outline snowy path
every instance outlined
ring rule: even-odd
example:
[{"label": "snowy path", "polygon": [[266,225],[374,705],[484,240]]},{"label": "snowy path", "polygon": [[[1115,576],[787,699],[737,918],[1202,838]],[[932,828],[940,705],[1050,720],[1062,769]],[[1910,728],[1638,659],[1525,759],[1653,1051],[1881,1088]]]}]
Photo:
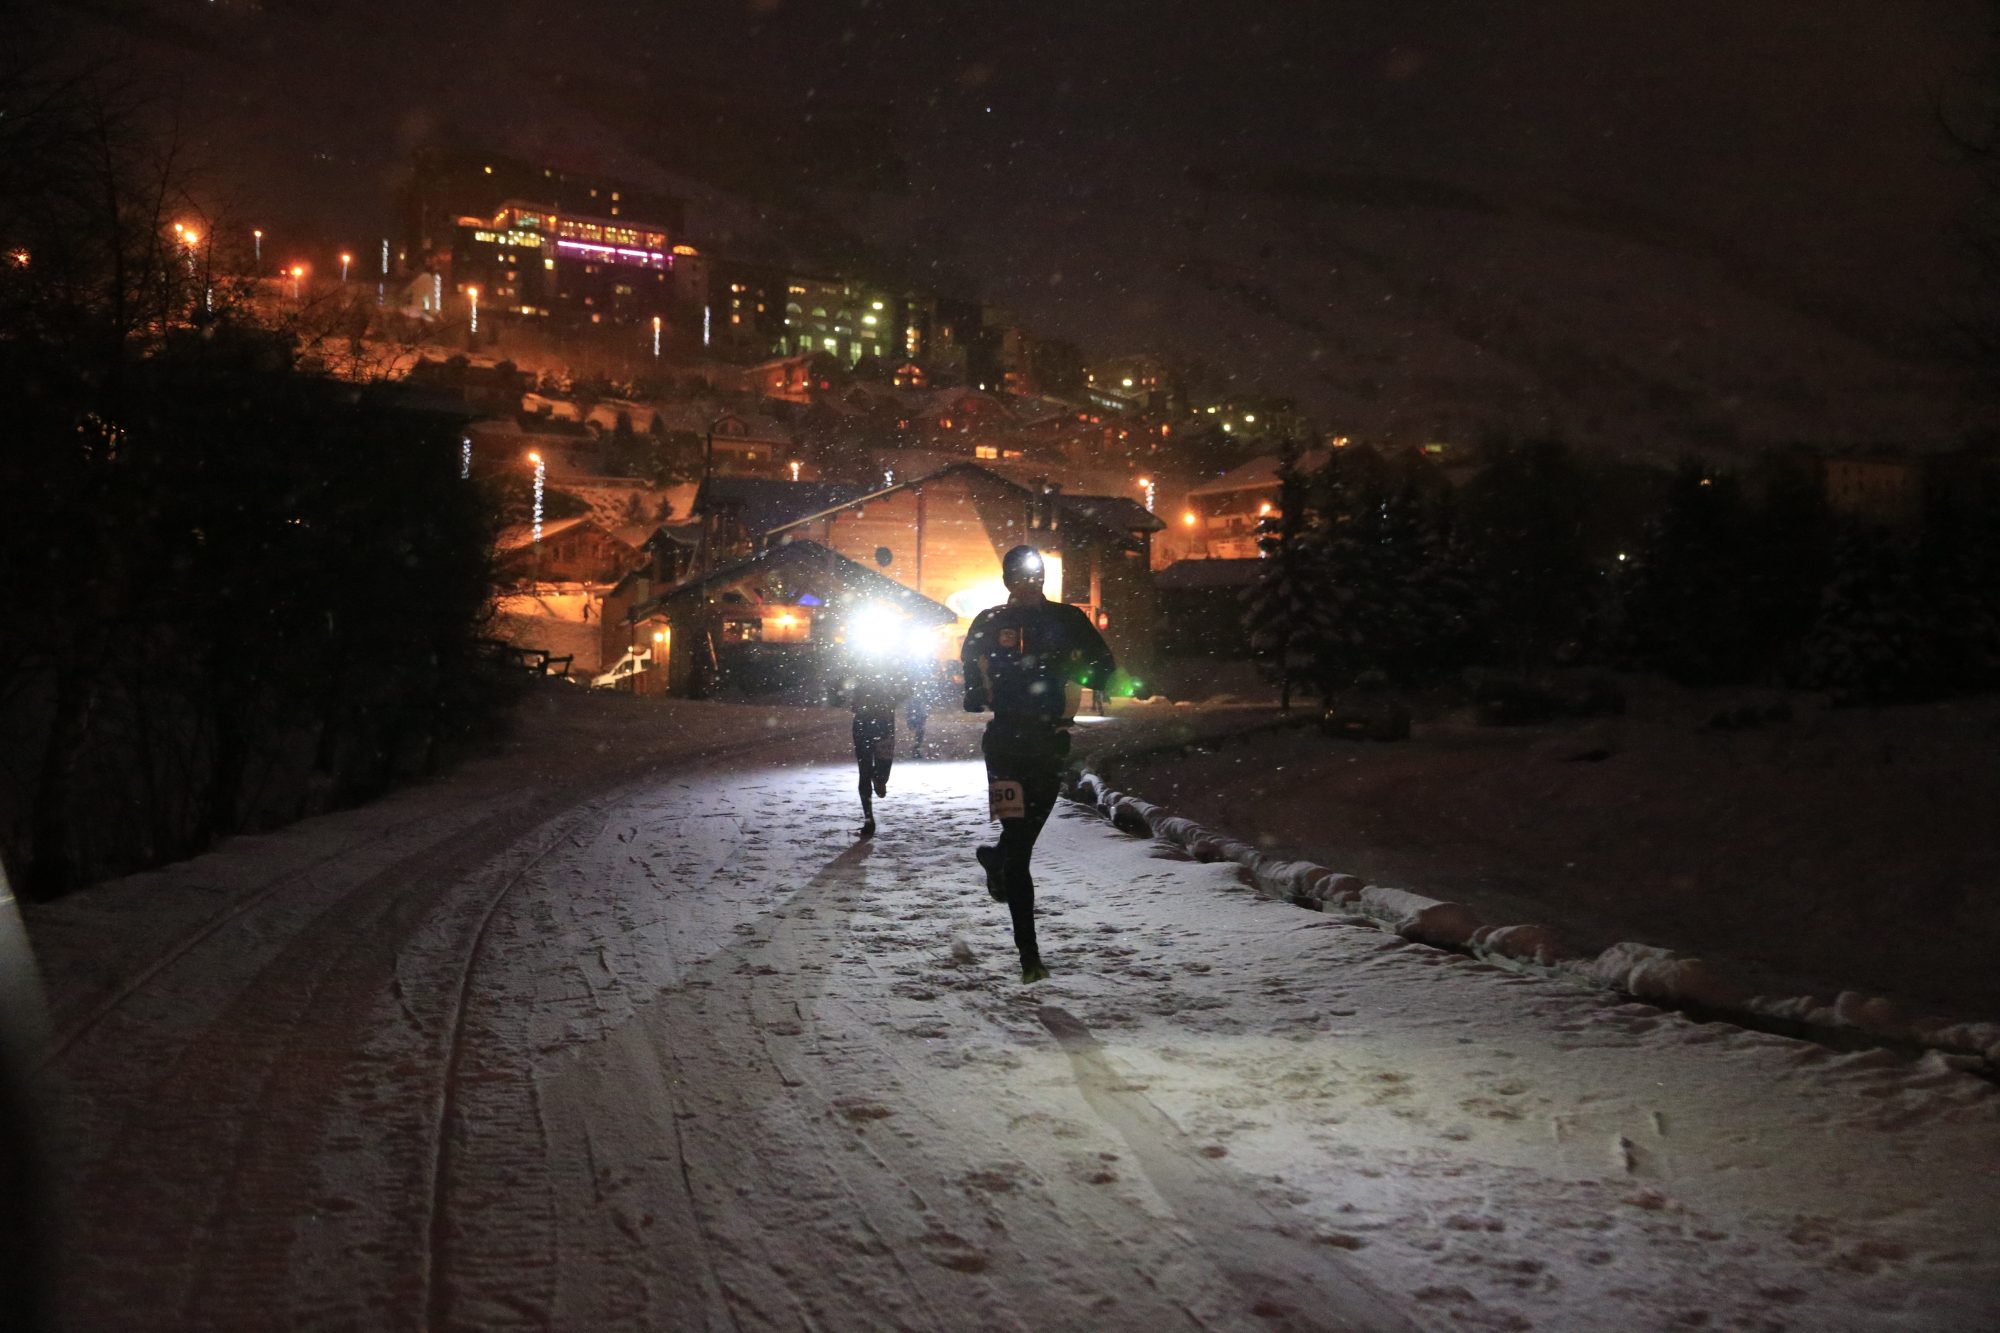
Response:
[{"label": "snowy path", "polygon": [[966,868],[984,824],[981,776],[967,759],[898,765],[875,842],[855,846],[845,736],[821,734],[611,784],[509,781],[505,765],[178,868],[174,909],[135,880],[36,914],[56,1011],[76,1254],[63,1302],[77,1328],[1618,1328],[1976,1329],[2000,1321],[2000,1094],[1950,1066],[1841,1055],[1526,979],[1247,893],[1230,868],[1171,859],[1074,808],[1058,813],[1037,856],[1052,983],[1017,985],[1003,913]]}]

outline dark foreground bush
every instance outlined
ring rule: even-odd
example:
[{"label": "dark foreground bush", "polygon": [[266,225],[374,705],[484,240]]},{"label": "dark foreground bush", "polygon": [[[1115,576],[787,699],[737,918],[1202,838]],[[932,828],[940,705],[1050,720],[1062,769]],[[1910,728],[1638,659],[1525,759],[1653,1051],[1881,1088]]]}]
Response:
[{"label": "dark foreground bush", "polygon": [[477,650],[492,590],[488,502],[459,475],[456,420],[404,411],[346,385],[294,373],[281,346],[257,334],[212,332],[123,361],[115,381],[83,374],[19,344],[0,344],[0,390],[16,414],[0,457],[0,488],[13,512],[0,530],[0,556],[17,596],[0,623],[0,742],[11,761],[0,775],[0,848],[36,893],[51,894],[88,879],[194,853],[221,836],[361,799],[436,763],[444,749],[493,717],[502,685]]}]

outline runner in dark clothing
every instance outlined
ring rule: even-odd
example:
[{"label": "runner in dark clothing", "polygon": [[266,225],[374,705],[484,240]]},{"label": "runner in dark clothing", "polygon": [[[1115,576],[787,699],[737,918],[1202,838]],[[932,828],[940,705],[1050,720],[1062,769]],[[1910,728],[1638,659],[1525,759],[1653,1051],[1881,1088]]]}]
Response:
[{"label": "runner in dark clothing", "polygon": [[918,678],[906,704],[904,718],[911,736],[911,754],[913,758],[922,758],[924,753],[925,734],[931,700],[929,696],[935,682],[927,668]]},{"label": "runner in dark clothing", "polygon": [[894,757],[897,707],[909,691],[907,677],[885,665],[863,671],[848,681],[849,705],[853,713],[852,736],[859,777],[858,787],[864,821],[857,835],[862,838],[872,837],[876,830],[871,796],[886,796],[888,780]]},{"label": "runner in dark clothing", "polygon": [[1026,983],[1049,976],[1040,956],[1034,922],[1034,887],[1029,865],[1036,840],[1054,807],[1080,689],[1105,687],[1115,667],[1111,653],[1086,615],[1073,605],[1048,601],[1042,592],[1043,560],[1031,547],[1021,546],[1009,550],[1002,564],[1009,602],[981,612],[970,627],[963,649],[967,712],[994,711],[981,742],[989,781],[990,815],[1002,822],[999,844],[975,849],[992,897],[1008,904]]}]

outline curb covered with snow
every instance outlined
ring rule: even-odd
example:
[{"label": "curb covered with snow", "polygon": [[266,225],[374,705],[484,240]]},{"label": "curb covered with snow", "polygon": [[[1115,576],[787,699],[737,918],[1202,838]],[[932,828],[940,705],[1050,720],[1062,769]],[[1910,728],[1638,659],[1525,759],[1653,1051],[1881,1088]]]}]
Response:
[{"label": "curb covered with snow", "polygon": [[1087,768],[1074,779],[1071,797],[1102,812],[1117,828],[1136,836],[1151,836],[1185,851],[1199,862],[1235,862],[1258,891],[1315,910],[1345,912],[1372,920],[1411,941],[1466,954],[1506,966],[1582,982],[1654,1004],[1691,1009],[1760,1026],[1776,1023],[1969,1057],[2000,1071],[2000,1023],[1913,1018],[1891,999],[1844,990],[1835,997],[1757,995],[1703,961],[1651,945],[1622,942],[1593,955],[1576,951],[1551,927],[1536,924],[1494,925],[1484,922],[1471,907],[1376,884],[1310,862],[1275,859],[1253,846],[1113,787]]}]

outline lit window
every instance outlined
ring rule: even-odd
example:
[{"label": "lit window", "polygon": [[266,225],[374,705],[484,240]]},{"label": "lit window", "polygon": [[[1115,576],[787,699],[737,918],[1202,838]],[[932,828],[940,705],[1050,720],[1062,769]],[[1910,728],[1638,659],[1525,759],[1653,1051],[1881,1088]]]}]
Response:
[{"label": "lit window", "polygon": [[997,459],[1000,453],[995,447],[987,445],[981,445],[975,447],[975,457],[982,459]]},{"label": "lit window", "polygon": [[742,316],[738,313],[732,313],[731,318],[731,323],[740,325],[742,321]]}]

